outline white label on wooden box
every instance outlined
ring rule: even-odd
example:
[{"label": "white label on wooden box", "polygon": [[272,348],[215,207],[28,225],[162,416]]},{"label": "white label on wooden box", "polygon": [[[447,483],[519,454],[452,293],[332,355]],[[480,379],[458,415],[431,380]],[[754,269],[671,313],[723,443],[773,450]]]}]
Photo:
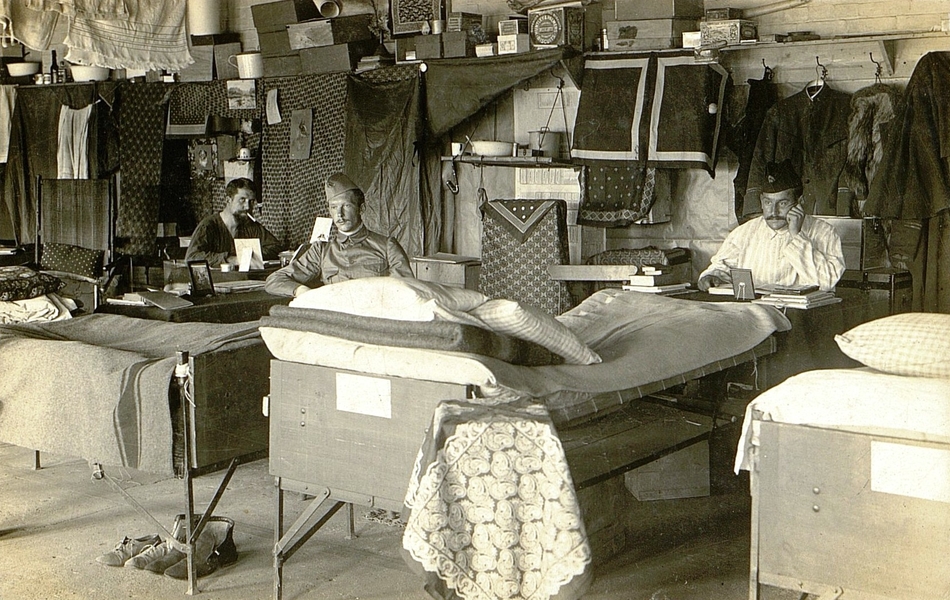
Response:
[{"label": "white label on wooden box", "polygon": [[390,419],[392,418],[392,398],[391,381],[387,379],[343,373],[336,373],[336,410]]},{"label": "white label on wooden box", "polygon": [[871,441],[871,487],[873,491],[942,502],[950,503],[950,450],[894,443]]}]

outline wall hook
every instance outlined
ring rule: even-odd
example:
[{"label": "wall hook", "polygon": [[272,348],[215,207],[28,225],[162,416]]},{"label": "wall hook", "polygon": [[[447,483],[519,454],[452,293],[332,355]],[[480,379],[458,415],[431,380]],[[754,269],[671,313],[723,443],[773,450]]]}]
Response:
[{"label": "wall hook", "polygon": [[882,63],[874,60],[873,56],[873,52],[869,52],[869,57],[871,62],[875,64],[876,69],[875,70],[875,82],[880,84],[880,78],[882,71]]}]

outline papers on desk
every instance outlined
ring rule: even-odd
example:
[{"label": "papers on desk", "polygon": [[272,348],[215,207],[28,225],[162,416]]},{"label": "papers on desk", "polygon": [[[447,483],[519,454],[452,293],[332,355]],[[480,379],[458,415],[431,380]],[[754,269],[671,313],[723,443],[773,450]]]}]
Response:
[{"label": "papers on desk", "polygon": [[227,281],[215,283],[214,286],[216,293],[228,293],[263,289],[265,282],[257,280],[239,280],[237,281]]},{"label": "papers on desk", "polygon": [[147,305],[155,306],[164,310],[173,310],[178,308],[182,308],[193,305],[191,301],[186,300],[175,294],[162,291],[144,291],[137,294],[144,300]]},{"label": "papers on desk", "polygon": [[785,308],[807,309],[841,302],[842,298],[835,296],[833,292],[821,291],[816,291],[806,294],[788,294],[772,293],[751,301],[755,303],[770,305]]},{"label": "papers on desk", "polygon": [[729,296],[734,296],[735,293],[731,285],[721,285],[717,286],[711,286],[706,292],[712,295]]}]

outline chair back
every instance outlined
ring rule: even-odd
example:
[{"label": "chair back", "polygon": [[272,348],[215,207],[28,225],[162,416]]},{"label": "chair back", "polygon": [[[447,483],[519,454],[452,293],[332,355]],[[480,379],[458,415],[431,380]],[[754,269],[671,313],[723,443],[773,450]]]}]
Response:
[{"label": "chair back", "polygon": [[36,263],[41,264],[42,244],[64,244],[104,252],[103,264],[109,264],[113,261],[114,220],[113,182],[109,179],[38,179]]}]

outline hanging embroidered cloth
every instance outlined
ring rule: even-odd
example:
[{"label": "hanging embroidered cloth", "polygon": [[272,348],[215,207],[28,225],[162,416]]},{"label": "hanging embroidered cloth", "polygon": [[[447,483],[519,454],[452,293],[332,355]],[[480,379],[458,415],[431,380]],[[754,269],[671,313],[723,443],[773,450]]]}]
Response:
[{"label": "hanging embroidered cloth", "polygon": [[589,584],[591,552],[565,454],[545,405],[520,401],[516,406],[486,406],[460,401],[444,401],[437,406],[411,477],[405,503],[409,511],[402,547],[427,573],[429,590],[444,598],[459,597],[466,600],[517,599],[545,600],[557,594],[560,600],[578,598]]},{"label": "hanging embroidered cloth", "polygon": [[479,277],[479,291],[492,298],[502,298],[528,303],[555,316],[574,306],[565,282],[552,280],[546,270],[548,265],[567,264],[569,260],[568,236],[566,221],[567,203],[562,200],[546,200],[502,199],[485,202],[482,233],[482,265]]}]

